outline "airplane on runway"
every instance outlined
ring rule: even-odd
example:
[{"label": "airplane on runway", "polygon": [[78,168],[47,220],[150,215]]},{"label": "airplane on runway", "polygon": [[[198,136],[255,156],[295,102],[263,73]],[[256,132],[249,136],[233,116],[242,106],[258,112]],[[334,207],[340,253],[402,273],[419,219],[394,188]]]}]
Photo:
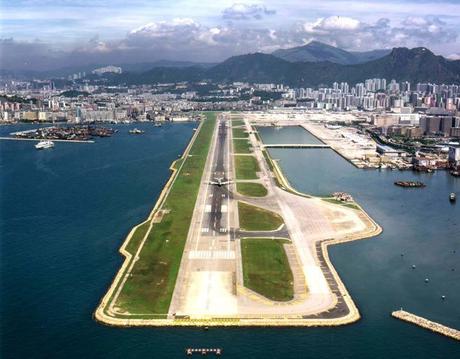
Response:
[{"label": "airplane on runway", "polygon": [[223,176],[218,178],[214,178],[216,179],[214,181],[210,181],[209,184],[213,185],[217,185],[217,186],[221,187],[228,184],[232,183],[232,181],[228,180],[224,180]]}]

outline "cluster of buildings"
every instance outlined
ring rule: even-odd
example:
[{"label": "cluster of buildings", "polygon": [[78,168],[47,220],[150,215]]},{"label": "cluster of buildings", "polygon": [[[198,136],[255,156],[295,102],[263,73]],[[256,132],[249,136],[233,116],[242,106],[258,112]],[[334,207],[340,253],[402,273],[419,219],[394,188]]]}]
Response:
[{"label": "cluster of buildings", "polygon": [[[367,79],[364,83],[358,83],[352,86],[345,82],[339,83],[335,82],[331,87],[324,87],[316,89],[310,88],[304,88],[284,89],[283,98],[292,102],[297,106],[301,106],[310,109],[320,109],[338,111],[347,111],[360,109],[366,111],[382,111],[387,109],[409,107],[414,108],[424,108],[439,107],[451,111],[460,110],[460,87],[456,85],[442,85],[423,83],[419,83],[412,87],[410,82],[406,81],[399,83],[392,79],[388,84],[386,79]],[[277,91],[276,85],[272,85],[272,91]]]},{"label": "cluster of buildings", "polygon": [[103,92],[99,93],[94,93],[88,96],[79,96],[78,92],[59,93],[55,91],[49,91],[45,93],[33,92],[33,96],[29,100],[23,93],[21,98],[17,96],[9,100],[7,96],[0,100],[0,122],[43,122],[92,123],[99,122],[122,123],[137,121],[188,121],[192,116],[187,113],[193,109],[187,100],[177,99],[172,100],[169,95],[146,93],[135,91],[116,93]]},{"label": "cluster of buildings", "polygon": [[[209,110],[236,110],[240,111],[265,110],[272,108],[294,108],[299,110],[326,111],[359,111],[371,116],[373,125],[381,135],[417,139],[427,136],[460,138],[460,132],[460,87],[456,85],[443,85],[424,83],[412,84],[406,81],[400,82],[378,78],[351,85],[345,82],[332,84],[332,87],[308,88],[291,88],[282,84],[263,84],[240,82],[234,82],[230,84],[196,83],[169,83],[150,85],[126,86],[111,86],[103,82],[85,80],[72,82],[71,86],[58,90],[55,82],[42,80],[41,81],[0,83],[0,121],[7,122],[28,121],[71,122],[75,123],[86,122],[159,121],[184,117],[186,112]],[[122,69],[114,65],[93,69],[92,74],[121,73]],[[80,72],[77,77],[85,77]]]},{"label": "cluster of buildings", "polygon": [[[72,86],[58,90],[54,82],[44,80],[31,82],[23,81],[0,83],[0,122],[36,122],[99,123],[103,122],[122,123],[137,121],[184,121],[193,120],[199,111],[214,110],[254,111],[285,110],[301,113],[337,113],[348,113],[359,122],[360,130],[372,135],[378,143],[376,155],[380,165],[385,158],[398,168],[434,169],[439,168],[450,168],[456,173],[460,168],[460,152],[458,144],[460,140],[460,89],[458,85],[417,84],[374,78],[352,86],[345,82],[333,83],[332,87],[308,88],[291,88],[282,84],[254,84],[242,82],[216,84],[204,82],[196,83],[171,83],[131,86],[110,86],[102,80],[88,81],[74,81]],[[93,74],[103,74],[107,72],[120,73],[121,69],[113,65],[93,70]],[[360,142],[355,139],[347,139],[353,142]]]},{"label": "cluster of buildings", "polygon": [[394,112],[376,113],[372,114],[373,125],[377,127],[382,134],[396,137],[400,136],[412,139],[419,139],[425,137],[445,137],[460,138],[460,117],[456,111],[451,111],[441,108],[434,107],[429,109],[423,108],[415,111],[411,108],[404,108]]}]

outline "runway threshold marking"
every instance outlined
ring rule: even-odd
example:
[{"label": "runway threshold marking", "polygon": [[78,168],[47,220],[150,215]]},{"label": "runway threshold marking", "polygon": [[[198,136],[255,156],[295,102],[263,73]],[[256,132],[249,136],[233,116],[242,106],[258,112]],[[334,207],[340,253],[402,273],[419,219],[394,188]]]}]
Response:
[{"label": "runway threshold marking", "polygon": [[190,251],[189,254],[189,259],[235,259],[235,251],[219,250],[221,251],[205,250],[197,250],[195,251]]}]

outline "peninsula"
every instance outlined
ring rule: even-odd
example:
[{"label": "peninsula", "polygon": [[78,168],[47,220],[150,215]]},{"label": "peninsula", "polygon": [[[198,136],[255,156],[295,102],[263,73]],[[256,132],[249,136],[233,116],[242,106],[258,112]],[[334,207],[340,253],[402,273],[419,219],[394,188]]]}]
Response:
[{"label": "peninsula", "polygon": [[171,167],[172,173],[149,217],[131,230],[120,250],[125,259],[122,266],[95,313],[95,319],[106,324],[118,326],[331,326],[352,323],[360,318],[359,312],[330,261],[327,249],[329,245],[375,236],[381,232],[380,226],[371,219],[359,205],[347,196],[320,198],[301,193],[292,187],[261,141],[248,116],[236,113],[206,113],[183,155]]}]

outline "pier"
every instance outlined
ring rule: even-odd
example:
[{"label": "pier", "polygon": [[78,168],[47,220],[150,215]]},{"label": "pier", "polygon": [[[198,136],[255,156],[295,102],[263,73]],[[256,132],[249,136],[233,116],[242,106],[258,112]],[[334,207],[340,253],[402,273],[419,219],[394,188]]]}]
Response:
[{"label": "pier", "polygon": [[185,351],[187,355],[199,354],[203,355],[212,354],[219,356],[222,354],[222,349],[218,348],[187,348]]},{"label": "pier", "polygon": [[460,340],[460,331],[443,325],[418,316],[408,312],[401,310],[396,311],[392,312],[392,316],[399,319],[410,323],[415,324],[421,327],[446,336],[456,340]]},{"label": "pier", "polygon": [[264,144],[263,147],[266,148],[331,148],[331,146],[326,144]]}]

